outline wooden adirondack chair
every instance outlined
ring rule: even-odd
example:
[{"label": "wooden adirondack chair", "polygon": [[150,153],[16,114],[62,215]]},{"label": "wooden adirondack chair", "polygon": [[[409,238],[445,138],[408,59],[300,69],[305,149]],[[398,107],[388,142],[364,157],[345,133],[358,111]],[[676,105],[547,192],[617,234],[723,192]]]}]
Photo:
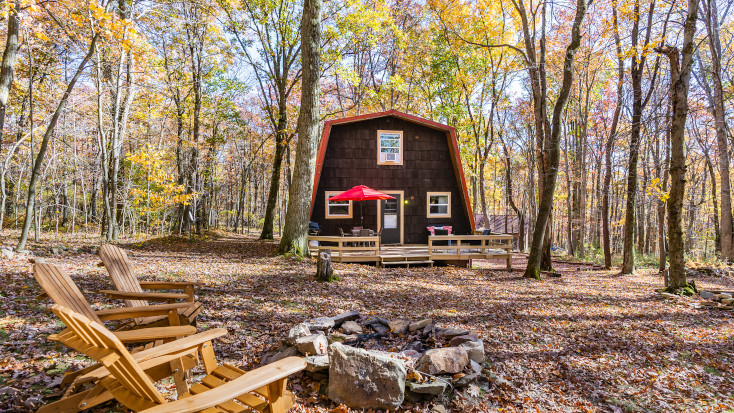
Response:
[{"label": "wooden adirondack chair", "polygon": [[[202,309],[201,303],[195,302],[194,291],[194,286],[202,284],[195,282],[172,282],[164,281],[140,282],[132,270],[132,264],[124,250],[110,244],[105,244],[100,247],[99,253],[102,263],[107,270],[117,290],[104,290],[100,292],[114,299],[123,299],[127,307],[139,307],[148,305],[148,301],[167,301],[171,303],[177,300],[184,300],[188,305],[178,309],[179,322],[174,324],[172,319],[161,316],[152,316],[134,319],[128,327],[133,328],[148,327],[162,325],[181,325],[194,324],[196,318]],[[144,291],[144,289],[151,290],[184,290],[184,293],[173,293]]]},{"label": "wooden adirondack chair", "polygon": [[[149,349],[156,352],[156,357],[142,361],[128,351],[115,335],[100,324],[76,312],[55,304],[51,309],[68,327],[68,333],[58,336],[62,343],[98,361],[109,374],[98,380],[101,386],[128,409],[147,413],[200,412],[240,412],[254,410],[273,413],[284,413],[293,405],[294,397],[286,388],[287,377],[304,369],[306,365],[304,358],[290,357],[247,372],[226,364],[218,365],[214,353],[210,336],[205,342],[199,338],[201,334],[227,334],[221,328],[164,344],[168,347],[162,352],[162,346]],[[195,353],[200,355],[207,375],[201,382],[192,386],[187,395],[169,403],[154,387],[154,378],[147,373],[150,369],[149,365],[165,360]]]},{"label": "wooden adirondack chair", "polygon": [[[33,267],[34,276],[44,291],[54,303],[71,309],[100,324],[104,321],[129,319],[138,317],[155,316],[167,317],[178,322],[178,309],[188,304],[183,303],[165,304],[131,308],[127,307],[95,311],[90,305],[68,274],[58,267],[50,264],[40,263],[35,263]],[[177,326],[172,326],[123,331],[117,331],[113,333],[122,343],[145,343],[169,341],[196,333],[196,328],[192,326]],[[79,385],[87,381],[83,376],[99,367],[94,365],[65,375],[61,385],[69,387],[66,392],[69,396],[79,391]],[[183,375],[186,369],[179,365],[180,372],[175,376],[177,387],[181,387],[184,380]],[[49,340],[59,341],[63,333],[48,336]],[[62,409],[57,411],[66,411]]]}]

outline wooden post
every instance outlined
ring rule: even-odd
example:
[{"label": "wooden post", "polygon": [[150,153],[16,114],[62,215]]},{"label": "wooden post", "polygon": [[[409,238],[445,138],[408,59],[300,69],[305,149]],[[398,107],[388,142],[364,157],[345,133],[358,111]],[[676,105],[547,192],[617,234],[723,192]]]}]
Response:
[{"label": "wooden post", "polygon": [[333,269],[331,261],[331,249],[327,249],[319,252],[317,260],[316,280],[320,282],[331,282],[335,280],[333,273]]},{"label": "wooden post", "polygon": [[506,242],[508,242],[508,248],[506,249],[507,255],[508,253],[507,262],[507,269],[508,271],[512,271],[511,260],[512,262],[512,252],[511,254],[512,246],[512,239],[510,239]]}]

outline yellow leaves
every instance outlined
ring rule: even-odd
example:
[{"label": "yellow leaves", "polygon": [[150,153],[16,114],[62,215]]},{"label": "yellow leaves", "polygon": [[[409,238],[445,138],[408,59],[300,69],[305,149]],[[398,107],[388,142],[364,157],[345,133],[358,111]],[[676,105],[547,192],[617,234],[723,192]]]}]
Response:
[{"label": "yellow leaves", "polygon": [[648,196],[652,196],[663,202],[667,201],[670,195],[669,191],[663,191],[661,182],[659,178],[653,178],[648,185],[646,189],[646,193]]},{"label": "yellow leaves", "polygon": [[39,32],[41,31],[34,33],[37,38],[45,42],[46,42],[50,41],[49,37],[43,32]]},{"label": "yellow leaves", "polygon": [[135,152],[127,155],[126,160],[132,164],[133,169],[138,168],[143,172],[138,174],[137,185],[129,190],[133,198],[132,203],[142,213],[157,213],[170,206],[178,204],[187,204],[199,194],[195,193],[186,193],[186,185],[178,184],[174,176],[166,170],[173,169],[172,162],[168,161],[168,154],[164,151],[155,149],[150,145],[146,145]]},{"label": "yellow leaves", "polygon": [[92,18],[99,21],[100,20],[110,19],[109,15],[103,7],[99,6],[95,0],[90,0],[88,4],[89,11]]}]

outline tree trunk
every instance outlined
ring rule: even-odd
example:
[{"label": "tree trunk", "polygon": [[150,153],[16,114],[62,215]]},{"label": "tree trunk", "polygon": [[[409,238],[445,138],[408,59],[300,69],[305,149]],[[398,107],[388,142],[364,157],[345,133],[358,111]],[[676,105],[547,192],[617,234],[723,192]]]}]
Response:
[{"label": "tree trunk", "polygon": [[322,0],[305,0],[301,25],[302,92],[298,126],[298,140],[293,177],[289,190],[288,202],[284,229],[279,248],[279,253],[291,252],[298,255],[308,256],[308,225],[317,150],[319,140],[320,96],[320,77],[321,71],[320,50],[321,28],[320,24]]},{"label": "tree trunk", "polygon": [[[630,72],[633,94],[629,162],[628,166],[627,189],[623,246],[623,261],[621,274],[630,274],[634,271],[635,249],[636,206],[638,187],[637,173],[638,169],[639,151],[641,140],[641,119],[647,100],[643,102],[642,83],[645,69],[646,55],[642,53],[639,57],[636,51],[632,58]],[[633,13],[634,21],[631,36],[632,50],[637,50],[639,46],[638,40],[640,33],[640,18],[642,14],[640,7],[639,0],[635,0]],[[642,46],[647,47],[650,41],[650,34],[653,25],[652,21],[655,2],[649,6],[645,40]],[[650,82],[650,91],[654,89],[655,76],[657,72],[657,63],[656,70]]]},{"label": "tree trunk", "polygon": [[716,179],[716,175],[713,166],[707,151],[705,153],[706,164],[711,180],[711,195],[712,199],[714,216],[715,244],[715,249],[717,253],[721,254],[721,235],[719,221],[719,212],[717,192]]},{"label": "tree trunk", "polygon": [[513,195],[512,172],[511,168],[512,164],[508,149],[503,140],[503,149],[506,161],[506,190],[508,203],[518,217],[518,242],[517,246],[518,250],[523,250],[523,240],[525,235],[524,230],[524,216],[515,203]]},{"label": "tree trunk", "polygon": [[719,162],[721,186],[721,216],[720,226],[721,238],[720,247],[722,258],[729,260],[734,259],[734,236],[732,212],[730,172],[730,162],[727,135],[727,128],[726,113],[724,105],[724,93],[722,84],[721,49],[719,19],[716,0],[704,0],[704,16],[708,33],[708,40],[712,66],[713,100],[711,107],[713,118],[714,116]]},{"label": "tree trunk", "polygon": [[[262,231],[259,239],[270,240],[274,238],[273,232],[274,226],[275,211],[277,206],[280,183],[281,168],[284,155],[286,142],[284,128],[285,130],[285,120],[278,120],[279,129],[276,133],[276,141],[275,154],[273,162],[271,177]],[[286,116],[284,106],[282,116]]]},{"label": "tree trunk", "polygon": [[69,97],[78,79],[94,52],[99,35],[100,34],[96,33],[93,37],[88,51],[74,74],[61,98],[45,132],[43,138],[38,154],[33,165],[28,189],[28,193],[26,207],[26,213],[20,238],[16,250],[20,251],[24,249],[26,244],[29,230],[34,213],[36,190],[36,184],[39,177],[44,156],[47,149],[50,138],[54,131],[55,127]]},{"label": "tree trunk", "polygon": [[4,123],[6,111],[6,106],[9,93],[12,84],[14,73],[14,67],[18,46],[19,21],[17,12],[19,5],[15,3],[9,8],[6,43],[0,68],[0,151],[3,145],[3,141]]},{"label": "tree trunk", "polygon": [[[0,69],[0,154],[2,154],[5,114],[6,116],[7,101],[14,74],[14,67],[18,46],[19,19],[17,13],[17,4],[14,3],[9,10],[6,42],[1,64]],[[0,232],[2,231],[7,197],[5,180],[6,174],[5,162],[0,158]]]},{"label": "tree trunk", "polygon": [[687,286],[684,261],[684,247],[682,225],[686,167],[685,160],[685,128],[688,111],[688,95],[693,55],[695,47],[694,38],[699,0],[688,0],[688,11],[684,26],[684,41],[682,54],[676,47],[666,47],[660,50],[669,57],[671,69],[671,84],[670,91],[672,107],[671,126],[671,160],[670,167],[671,185],[670,194],[667,205],[670,266],[668,289],[675,290]]},{"label": "tree trunk", "polygon": [[633,68],[631,72],[633,94],[632,117],[629,154],[626,199],[623,251],[623,262],[621,270],[621,274],[630,274],[634,271],[635,249],[635,231],[636,223],[635,219],[637,194],[638,190],[638,181],[637,177],[639,152],[641,137],[642,95],[642,65],[635,65],[636,60],[633,56]]},{"label": "tree trunk", "polygon": [[604,268],[609,269],[612,264],[611,242],[610,225],[610,196],[612,172],[612,152],[614,148],[614,143],[617,137],[617,129],[623,103],[624,61],[622,53],[618,24],[617,5],[617,1],[613,0],[612,5],[614,29],[614,36],[618,60],[617,101],[613,117],[609,135],[606,142],[604,158],[605,160],[605,171],[602,195],[602,229],[604,256]]},{"label": "tree trunk", "polygon": [[540,204],[538,211],[532,245],[524,277],[529,278],[540,279],[540,262],[543,244],[546,234],[546,228],[550,220],[559,162],[560,158],[560,126],[561,116],[567,100],[572,85],[573,73],[573,61],[576,50],[579,48],[582,35],[580,27],[586,14],[586,0],[577,0],[576,13],[571,34],[571,41],[566,51],[563,68],[563,80],[559,95],[554,107],[549,146],[549,163],[546,171],[547,175],[543,181]]},{"label": "tree trunk", "polygon": [[[659,271],[662,272],[666,270],[667,264],[667,245],[665,235],[666,202],[661,199],[658,206],[658,237]],[[663,148],[665,152],[665,159],[663,167],[664,172],[661,187],[661,192],[667,192],[669,175],[668,170],[670,163],[670,153],[669,149],[670,143],[670,129],[668,126],[666,136],[666,140]],[[668,105],[666,116],[669,119],[670,109]]]}]

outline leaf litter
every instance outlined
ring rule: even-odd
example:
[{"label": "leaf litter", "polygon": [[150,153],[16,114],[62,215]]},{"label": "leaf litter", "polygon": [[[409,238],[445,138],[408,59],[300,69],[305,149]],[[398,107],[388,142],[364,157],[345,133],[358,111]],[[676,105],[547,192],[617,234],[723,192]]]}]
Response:
[{"label": "leaf litter", "polygon": [[[555,264],[562,277],[539,282],[520,278],[520,272],[507,272],[494,262],[476,262],[474,268],[381,268],[352,264],[334,264],[339,281],[329,284],[314,282],[315,263],[311,260],[275,256],[276,243],[228,233],[216,233],[190,242],[187,238],[174,236],[124,244],[141,280],[193,280],[205,283],[196,293],[205,308],[196,325],[200,329],[225,327],[230,334],[214,343],[219,360],[248,369],[258,365],[262,357],[279,346],[291,326],[311,318],[352,310],[388,318],[433,318],[443,326],[474,330],[483,338],[493,385],[485,393],[474,387],[443,402],[449,411],[519,411],[638,412],[657,411],[718,412],[734,408],[734,312],[700,310],[684,303],[695,298],[663,301],[655,291],[663,282],[651,269],[624,276],[610,272],[559,263]],[[63,325],[49,312],[50,300],[42,299],[26,257],[0,260],[0,274],[5,284],[0,294],[0,411],[31,411],[60,396],[58,387],[64,372],[88,366],[89,360],[75,352],[45,339],[47,335],[60,331]],[[32,245],[33,254],[68,271],[95,309],[114,305],[97,291],[113,287],[103,268],[97,267],[94,238],[66,239],[68,250],[53,255],[48,246]],[[289,382],[298,399],[294,412],[353,412],[326,399],[326,385],[301,374]],[[734,280],[724,277],[696,278],[699,289],[734,290]],[[405,403],[402,411],[431,412],[433,405]],[[176,394],[171,381],[160,384],[162,392]],[[106,403],[94,411],[123,408]],[[516,256],[513,267],[524,268],[523,258]]]}]

